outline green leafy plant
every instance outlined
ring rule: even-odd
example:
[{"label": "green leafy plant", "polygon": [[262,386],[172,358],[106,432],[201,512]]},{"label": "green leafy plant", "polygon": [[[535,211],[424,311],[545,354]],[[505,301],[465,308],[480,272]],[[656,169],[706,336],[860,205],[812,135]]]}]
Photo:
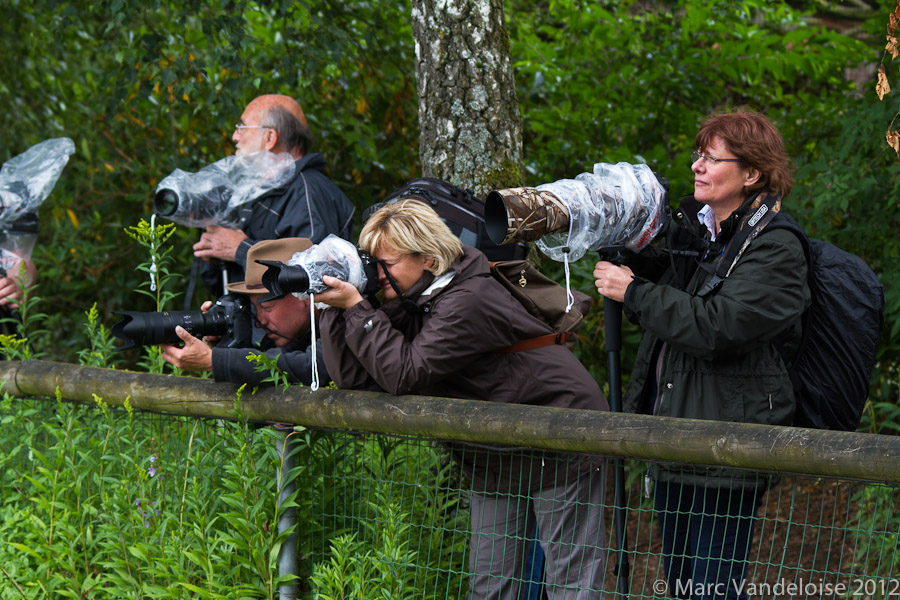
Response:
[{"label": "green leafy plant", "polygon": [[[127,235],[139,243],[147,252],[149,259],[138,265],[137,269],[147,274],[149,280],[142,283],[138,292],[153,299],[155,303],[155,311],[160,312],[173,300],[177,297],[178,293],[171,290],[171,284],[181,278],[170,271],[172,247],[163,247],[174,233],[175,225],[171,223],[159,225],[149,223],[142,218],[138,225],[126,228]],[[162,351],[156,344],[146,347],[146,360],[140,364],[150,373],[162,373],[166,364],[162,357]]]},{"label": "green leafy plant", "polygon": [[409,518],[396,503],[391,503],[382,489],[378,502],[370,503],[369,508],[376,518],[367,524],[367,542],[358,541],[355,534],[346,534],[338,537],[332,541],[330,558],[316,567],[311,578],[313,584],[315,597],[324,600],[338,600],[354,598],[389,598],[404,599],[422,597],[426,590],[416,587],[416,553],[409,549],[408,534],[410,526],[404,522]]},{"label": "green leafy plant", "polygon": [[289,376],[278,367],[278,357],[270,358],[264,353],[255,353],[251,352],[246,356],[246,360],[252,364],[257,372],[268,372],[268,377],[263,381],[273,383],[273,385],[282,387],[285,391],[292,385]]},{"label": "green leafy plant", "polygon": [[900,515],[897,511],[896,500],[896,489],[882,485],[870,485],[865,487],[853,498],[858,507],[855,518],[857,525],[858,536],[855,560],[866,567],[864,572],[868,578],[888,579],[894,576],[900,568],[900,555],[896,552],[900,541]]},{"label": "green leafy plant", "polygon": [[[0,325],[6,325],[13,333],[0,335],[0,351],[7,360],[25,360],[33,358],[41,358],[45,353],[39,350],[35,350],[32,339],[39,340],[47,334],[47,330],[42,328],[46,315],[37,311],[41,299],[32,293],[38,286],[31,284],[21,286],[21,297],[15,309],[3,308],[0,320]],[[28,279],[23,261],[19,269],[18,280],[25,283]]]},{"label": "green leafy plant", "polygon": [[[277,574],[277,551],[293,530],[279,532],[275,526],[281,511],[294,504],[293,496],[277,505],[277,476],[281,460],[274,443],[279,434],[268,428],[255,428],[240,419],[240,399],[235,400],[234,420],[201,422],[169,417],[149,417],[133,411],[128,402],[121,410],[112,409],[99,397],[92,408],[57,401],[52,407],[45,401],[3,400],[1,415],[6,436],[0,436],[3,499],[0,503],[0,558],[7,575],[0,574],[0,598],[17,597],[20,588],[26,597],[121,598],[123,594],[160,598],[219,597],[272,598],[281,580]],[[288,476],[296,477],[299,467]]]},{"label": "green leafy plant", "polygon": [[96,301],[89,310],[84,313],[87,319],[85,326],[90,347],[78,351],[79,363],[85,366],[100,367],[109,367],[114,349],[114,341],[110,331],[100,320]]}]

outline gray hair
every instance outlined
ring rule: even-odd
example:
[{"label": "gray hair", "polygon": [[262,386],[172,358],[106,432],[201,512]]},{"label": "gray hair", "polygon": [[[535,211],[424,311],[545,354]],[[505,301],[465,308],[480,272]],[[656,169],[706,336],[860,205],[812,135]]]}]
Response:
[{"label": "gray hair", "polygon": [[289,152],[297,148],[301,154],[307,154],[311,145],[311,137],[307,128],[288,110],[280,106],[272,106],[267,112],[265,122],[277,132],[280,149]]}]

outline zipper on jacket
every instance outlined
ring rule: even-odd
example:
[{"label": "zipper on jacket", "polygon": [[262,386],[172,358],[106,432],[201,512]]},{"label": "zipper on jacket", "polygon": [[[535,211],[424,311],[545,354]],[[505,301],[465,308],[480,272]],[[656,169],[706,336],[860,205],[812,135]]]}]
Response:
[{"label": "zipper on jacket", "polygon": [[666,396],[665,390],[670,390],[673,388],[673,384],[671,382],[667,382],[661,386],[659,391],[655,409],[653,415],[659,415],[664,403]]}]

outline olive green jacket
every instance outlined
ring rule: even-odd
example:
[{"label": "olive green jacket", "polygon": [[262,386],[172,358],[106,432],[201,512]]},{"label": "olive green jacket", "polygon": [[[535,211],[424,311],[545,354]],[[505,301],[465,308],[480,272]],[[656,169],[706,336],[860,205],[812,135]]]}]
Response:
[{"label": "olive green jacket", "polygon": [[[631,380],[622,401],[625,412],[645,412],[663,416],[748,423],[791,425],[795,404],[791,382],[779,349],[797,348],[801,334],[801,315],[811,302],[807,279],[807,265],[801,242],[794,233],[784,229],[764,230],[750,245],[718,290],[702,298],[697,295],[711,275],[722,247],[715,243],[704,258],[681,259],[681,269],[666,268],[655,282],[642,278],[637,270],[635,280],[627,289],[624,305],[628,318],[640,325],[644,331]],[[690,469],[678,475],[676,469],[659,469],[657,476],[688,481],[697,485],[743,487],[760,477],[722,469]],[[682,211],[681,218],[691,220],[681,232],[679,245],[697,247],[696,241],[684,237],[700,232],[694,211]],[[725,222],[719,243],[727,243],[737,218]]]}]

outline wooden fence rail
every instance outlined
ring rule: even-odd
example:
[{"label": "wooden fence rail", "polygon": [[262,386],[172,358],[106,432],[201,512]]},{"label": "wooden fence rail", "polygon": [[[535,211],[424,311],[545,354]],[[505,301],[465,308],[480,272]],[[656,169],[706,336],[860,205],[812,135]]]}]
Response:
[{"label": "wooden fence rail", "polygon": [[[554,449],[651,460],[660,460],[900,483],[900,437],[860,433],[708,421],[529,406],[421,396],[396,396],[380,393],[323,388],[316,391],[294,385],[286,390],[270,387],[241,393],[242,414],[249,420],[475,442]],[[65,401],[93,402],[95,394],[111,406],[123,406],[127,398],[134,409],[200,417],[221,418],[232,417],[239,386],[202,379],[111,370],[44,361],[0,362],[1,390],[15,397],[54,397],[58,390]]]}]

